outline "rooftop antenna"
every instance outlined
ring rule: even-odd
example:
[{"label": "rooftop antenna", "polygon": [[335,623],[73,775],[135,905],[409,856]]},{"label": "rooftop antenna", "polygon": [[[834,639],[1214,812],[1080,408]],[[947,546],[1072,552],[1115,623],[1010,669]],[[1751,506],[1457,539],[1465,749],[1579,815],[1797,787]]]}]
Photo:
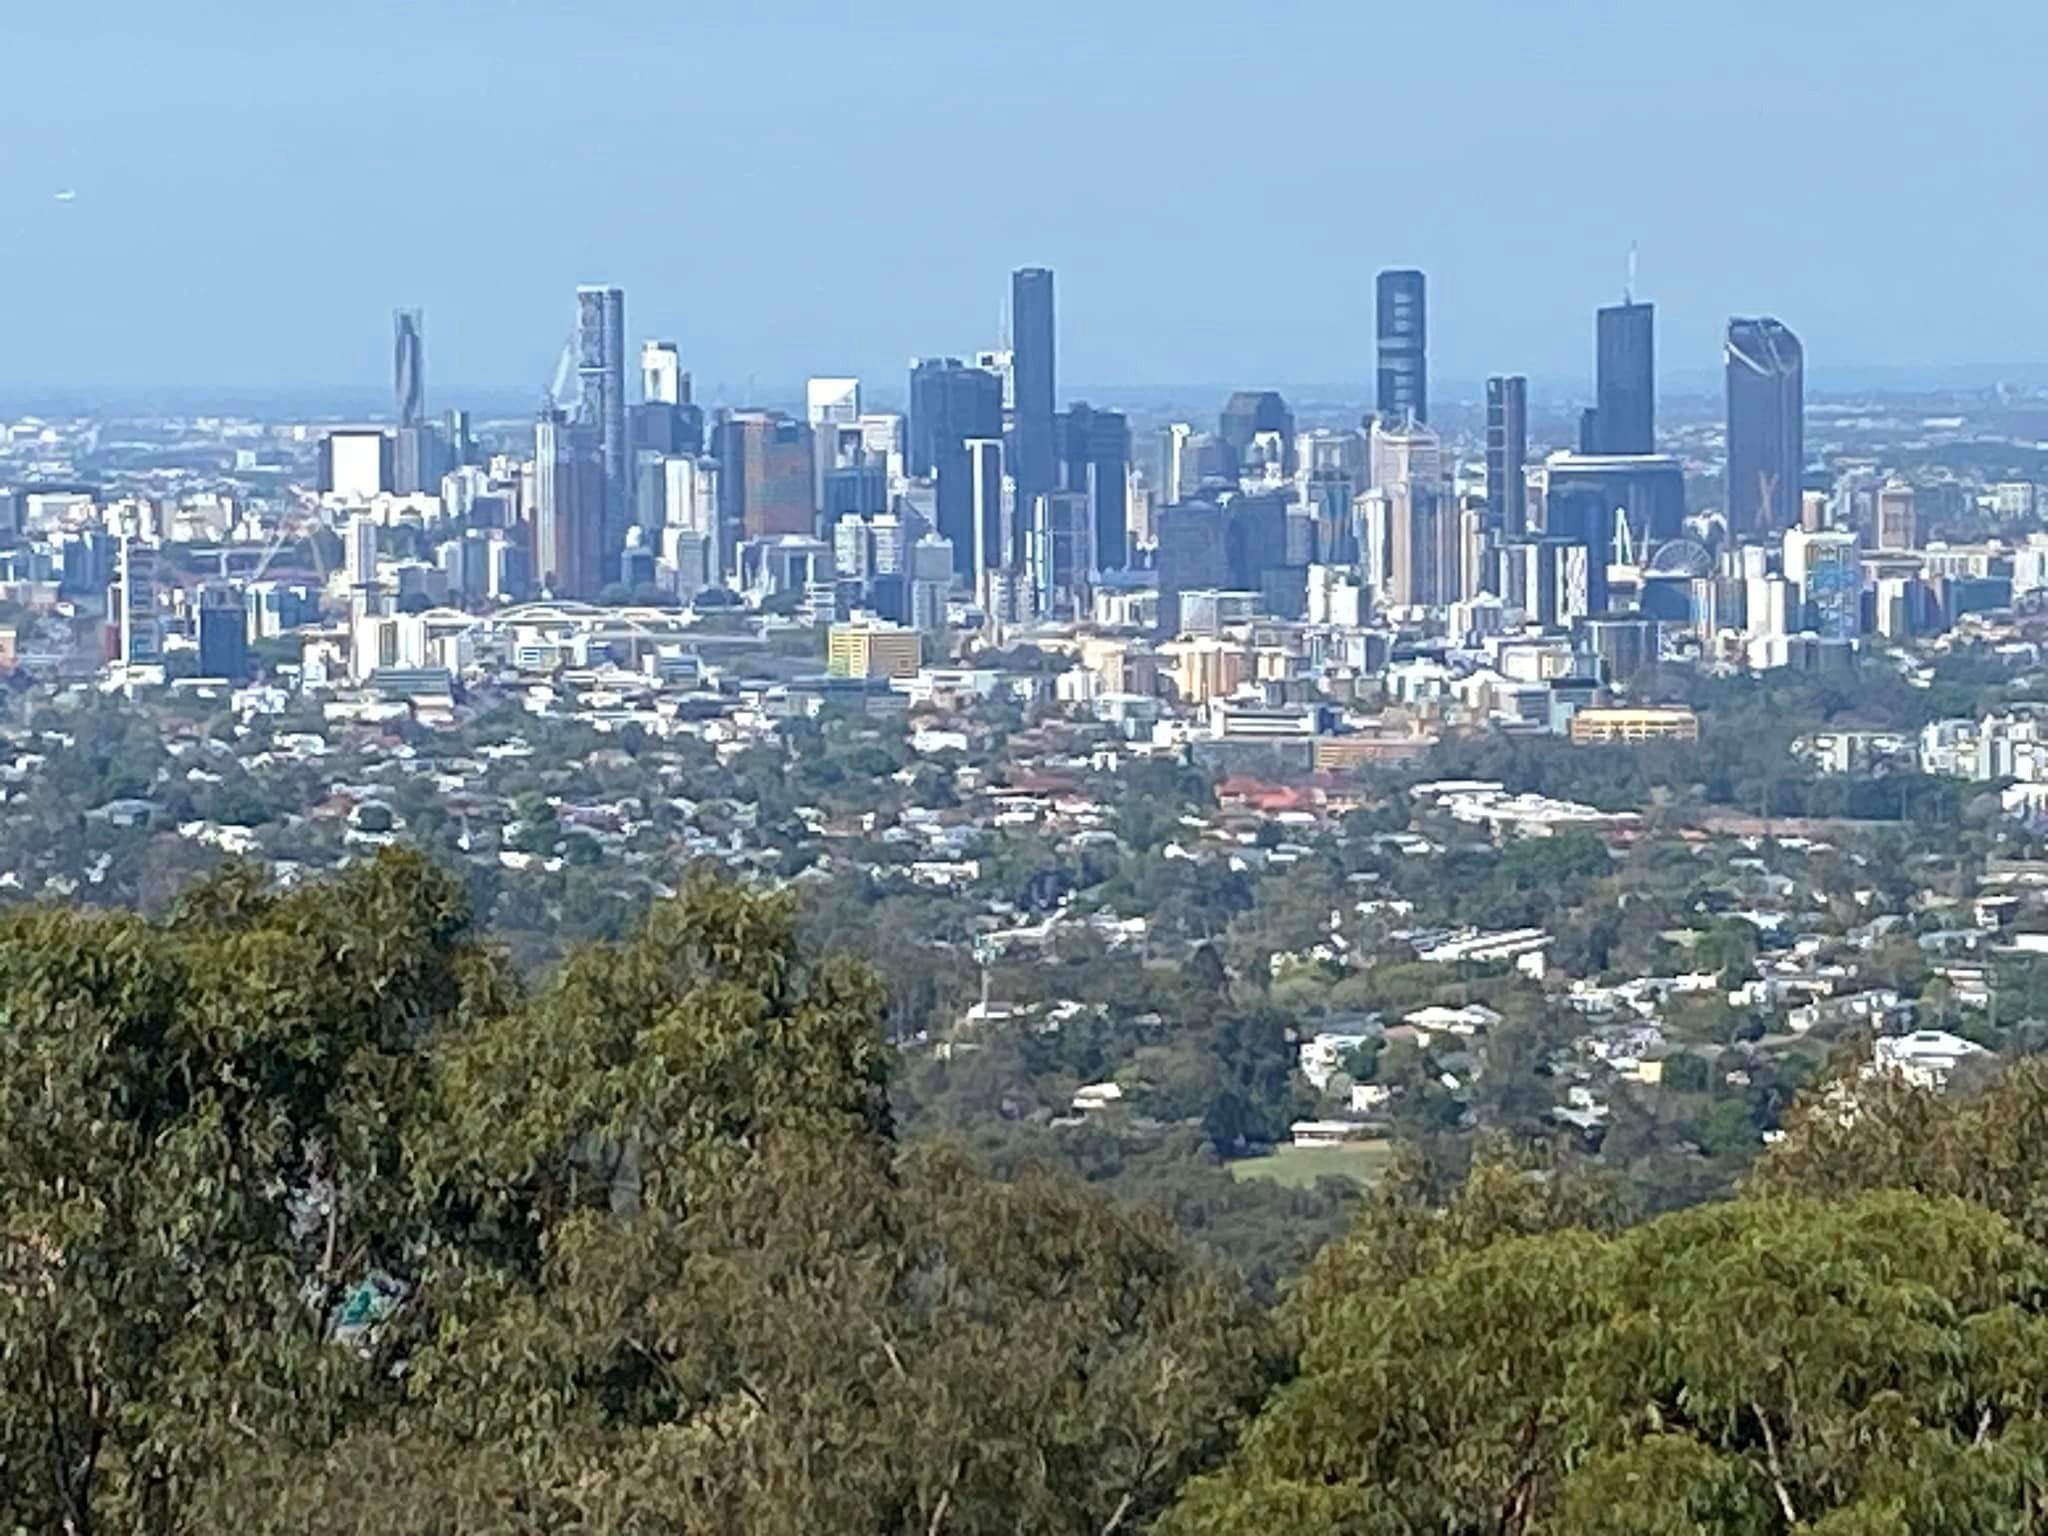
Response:
[{"label": "rooftop antenna", "polygon": [[1624,295],[1624,304],[1633,304],[1633,291],[1636,284],[1638,253],[1636,242],[1632,240],[1628,249]]}]

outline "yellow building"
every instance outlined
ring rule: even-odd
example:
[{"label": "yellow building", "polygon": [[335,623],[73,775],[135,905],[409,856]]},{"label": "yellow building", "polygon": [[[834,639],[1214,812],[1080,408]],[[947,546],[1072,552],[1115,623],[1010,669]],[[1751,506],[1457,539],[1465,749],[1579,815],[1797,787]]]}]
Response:
[{"label": "yellow building", "polygon": [[1570,740],[1576,744],[1633,743],[1657,740],[1697,741],[1699,737],[1698,717],[1691,709],[1682,707],[1642,707],[1638,708],[1584,708],[1574,713],[1569,726]]},{"label": "yellow building", "polygon": [[1194,705],[1233,695],[1249,676],[1252,657],[1243,646],[1207,637],[1171,641],[1158,647],[1161,662],[1167,665],[1179,699],[1183,704]]},{"label": "yellow building", "polygon": [[922,665],[921,636],[916,630],[898,626],[862,623],[832,625],[828,639],[828,672],[833,676],[862,679],[915,677]]}]

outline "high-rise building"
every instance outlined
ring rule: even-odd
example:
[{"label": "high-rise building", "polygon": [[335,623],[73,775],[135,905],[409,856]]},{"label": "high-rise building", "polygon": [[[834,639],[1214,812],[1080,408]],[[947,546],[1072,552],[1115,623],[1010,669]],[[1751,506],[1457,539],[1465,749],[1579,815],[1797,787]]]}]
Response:
[{"label": "high-rise building", "polygon": [[1057,419],[1063,488],[1089,495],[1093,519],[1091,542],[1097,571],[1122,570],[1129,564],[1129,496],[1131,433],[1123,413],[1099,410],[1078,401]]},{"label": "high-rise building", "polygon": [[362,588],[375,585],[377,581],[378,537],[376,520],[366,513],[356,513],[345,525],[343,550],[345,574],[350,588]]},{"label": "high-rise building", "polygon": [[604,528],[607,488],[600,430],[549,406],[540,413],[535,426],[535,504],[532,525],[533,547],[530,568],[533,583],[552,597],[585,600],[595,599],[606,583],[606,552]]},{"label": "high-rise building", "polygon": [[1861,572],[1854,533],[1843,530],[1807,531],[1795,528],[1784,536],[1783,563],[1785,577],[1796,592],[1806,626],[1825,642],[1853,642],[1860,634]]},{"label": "high-rise building", "polygon": [[398,426],[391,438],[391,488],[395,494],[403,496],[438,495],[447,468],[441,437],[433,425],[423,423]]},{"label": "high-rise building", "polygon": [[967,527],[973,542],[970,565],[976,573],[1000,570],[1021,562],[1021,555],[1010,546],[1016,519],[1010,503],[1004,464],[1004,442],[999,436],[969,438],[964,445],[967,462],[970,507]]},{"label": "high-rise building", "polygon": [[1011,291],[1012,365],[1014,400],[1014,450],[1012,464],[1019,508],[1030,509],[1036,496],[1057,488],[1058,476],[1055,430],[1056,398],[1056,334],[1053,273],[1049,268],[1025,267],[1013,272]]},{"label": "high-rise building", "polygon": [[1650,454],[1655,451],[1654,305],[1629,301],[1598,309],[1596,317],[1596,401],[1583,451],[1612,455]]},{"label": "high-rise building", "polygon": [[1228,493],[1225,499],[1225,545],[1229,584],[1242,591],[1263,591],[1270,573],[1294,567],[1305,571],[1307,559],[1291,560],[1289,501],[1282,493],[1258,493]]},{"label": "high-rise building", "polygon": [[1876,547],[1881,550],[1909,550],[1917,547],[1917,523],[1914,491],[1910,483],[1893,475],[1876,491],[1874,524]]},{"label": "high-rise building", "polygon": [[1162,508],[1159,515],[1157,565],[1160,598],[1159,622],[1162,633],[1175,636],[1182,629],[1181,594],[1186,591],[1219,588],[1229,585],[1230,569],[1224,510],[1212,501],[1188,500]]},{"label": "high-rise building", "polygon": [[[910,471],[936,481],[936,530],[949,540],[958,571],[972,585],[977,542],[974,524],[973,474],[967,451],[968,441],[1002,436],[1002,386],[998,376],[948,357],[917,361],[911,374]],[[1018,514],[1026,516],[1021,481],[1018,490]],[[1013,530],[1010,549],[1022,547]]]},{"label": "high-rise building", "polygon": [[1048,617],[1073,617],[1084,612],[1096,562],[1092,546],[1094,517],[1092,502],[1085,491],[1057,490],[1039,495],[1032,509],[1029,569],[1036,613]]},{"label": "high-rise building", "polygon": [[1150,471],[1152,497],[1155,508],[1175,504],[1194,491],[1196,482],[1193,442],[1196,435],[1191,425],[1183,422],[1175,422],[1159,429],[1156,438],[1156,459]]},{"label": "high-rise building", "polygon": [[1528,532],[1526,472],[1527,438],[1527,380],[1521,376],[1497,376],[1487,379],[1485,387],[1486,433],[1486,491],[1488,520],[1504,539],[1519,540]]},{"label": "high-rise building", "polygon": [[594,432],[604,474],[603,520],[600,531],[605,558],[608,563],[624,545],[626,527],[632,522],[633,452],[628,433],[625,388],[625,323],[623,290],[615,287],[585,286],[577,290],[576,365],[580,395],[575,424]]},{"label": "high-rise building", "polygon": [[248,644],[246,608],[242,591],[226,582],[210,582],[199,587],[196,617],[196,632],[199,672],[202,676],[240,682],[248,674]]},{"label": "high-rise building", "polygon": [[394,391],[398,426],[402,428],[422,426],[424,420],[424,390],[423,313],[417,309],[394,310]]},{"label": "high-rise building", "polygon": [[849,445],[858,447],[860,436],[861,401],[859,379],[850,377],[811,377],[806,385],[806,421],[811,431],[814,460],[813,505],[824,506],[826,477],[842,464],[841,433],[845,433]]},{"label": "high-rise building", "polygon": [[679,405],[686,399],[678,344],[669,340],[646,340],[641,350],[642,392],[645,403]]},{"label": "high-rise building", "polygon": [[809,427],[778,411],[746,410],[732,412],[720,425],[717,448],[723,545],[733,551],[744,541],[767,537],[811,534],[814,528],[813,467]]},{"label": "high-rise building", "polygon": [[1797,336],[1776,318],[1737,318],[1728,322],[1725,347],[1727,469],[1727,518],[1730,534],[1737,538],[1789,528],[1800,520],[1804,453],[1803,430],[1803,350]]},{"label": "high-rise building", "polygon": [[1377,409],[1381,418],[1398,426],[1409,419],[1421,424],[1428,420],[1426,296],[1425,276],[1420,270],[1398,269],[1379,272],[1376,287],[1377,373]]},{"label": "high-rise building", "polygon": [[1233,392],[1219,416],[1218,437],[1229,446],[1238,474],[1247,473],[1257,458],[1262,444],[1266,453],[1279,455],[1278,467],[1284,475],[1291,475],[1296,467],[1295,419],[1284,398],[1275,391],[1245,391]]},{"label": "high-rise building", "polygon": [[122,662],[129,666],[154,665],[163,660],[161,621],[157,611],[157,549],[128,534],[122,538],[119,556],[119,591],[120,653]]},{"label": "high-rise building", "polygon": [[320,490],[348,501],[366,501],[391,489],[394,477],[393,448],[390,436],[380,429],[337,429],[322,438],[319,451],[318,480]]},{"label": "high-rise building", "polygon": [[446,459],[451,468],[461,468],[476,463],[476,453],[469,410],[452,407],[443,414],[443,436]]}]

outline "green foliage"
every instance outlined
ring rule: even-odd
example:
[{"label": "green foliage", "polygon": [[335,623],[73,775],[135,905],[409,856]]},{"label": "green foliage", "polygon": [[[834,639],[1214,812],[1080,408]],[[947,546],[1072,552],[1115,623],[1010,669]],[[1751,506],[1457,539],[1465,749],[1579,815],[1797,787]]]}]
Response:
[{"label": "green foliage", "polygon": [[406,1274],[411,1256],[404,1136],[427,1096],[422,1046],[465,1009],[500,997],[503,984],[471,941],[459,892],[415,856],[388,855],[319,891],[269,896],[246,870],[232,870],[191,892],[167,925],[48,909],[21,909],[0,919],[0,1243],[8,1277],[0,1293],[0,1524],[39,1529],[177,1529],[195,1482],[242,1436],[271,1434],[281,1450],[330,1435],[385,1394],[375,1357],[335,1347],[344,1294],[373,1274]]},{"label": "green foliage", "polygon": [[1062,1175],[1022,1171],[1000,1183],[935,1150],[903,1154],[892,1135],[881,986],[864,966],[802,951],[792,903],[704,880],[650,911],[631,939],[582,948],[532,997],[475,941],[462,891],[417,856],[386,853],[328,884],[279,895],[239,866],[188,892],[164,923],[26,907],[0,920],[0,1528],[73,1531],[830,1530],[1098,1531],[1147,1524],[1188,1477],[1222,1457],[1286,1364],[1276,1331],[1236,1278],[1184,1247],[1159,1217],[1124,1210]]},{"label": "green foliage", "polygon": [[1699,1208],[1604,1239],[1580,1229],[1509,1238],[1454,1255],[1394,1291],[1351,1290],[1322,1307],[1305,1336],[1301,1378],[1278,1394],[1227,1470],[1198,1480],[1164,1528],[1170,1531],[1777,1532],[1809,1528],[1864,1529],[1909,1510],[1902,1530],[1950,1533],[2032,1531],[2048,1511],[2048,1425],[2032,1386],[2048,1363],[2044,1257],[1995,1214],[1954,1201],[1881,1193],[1843,1206],[1761,1199]]}]

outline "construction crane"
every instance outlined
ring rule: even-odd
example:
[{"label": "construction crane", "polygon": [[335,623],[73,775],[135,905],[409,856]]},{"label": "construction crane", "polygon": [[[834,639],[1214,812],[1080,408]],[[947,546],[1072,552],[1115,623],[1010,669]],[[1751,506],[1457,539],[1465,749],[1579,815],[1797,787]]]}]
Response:
[{"label": "construction crane", "polygon": [[277,527],[248,579],[253,582],[262,580],[274,561],[289,542],[303,542],[308,546],[321,586],[329,575],[318,534],[327,528],[320,516],[317,500],[302,493],[289,508],[279,516]]}]

